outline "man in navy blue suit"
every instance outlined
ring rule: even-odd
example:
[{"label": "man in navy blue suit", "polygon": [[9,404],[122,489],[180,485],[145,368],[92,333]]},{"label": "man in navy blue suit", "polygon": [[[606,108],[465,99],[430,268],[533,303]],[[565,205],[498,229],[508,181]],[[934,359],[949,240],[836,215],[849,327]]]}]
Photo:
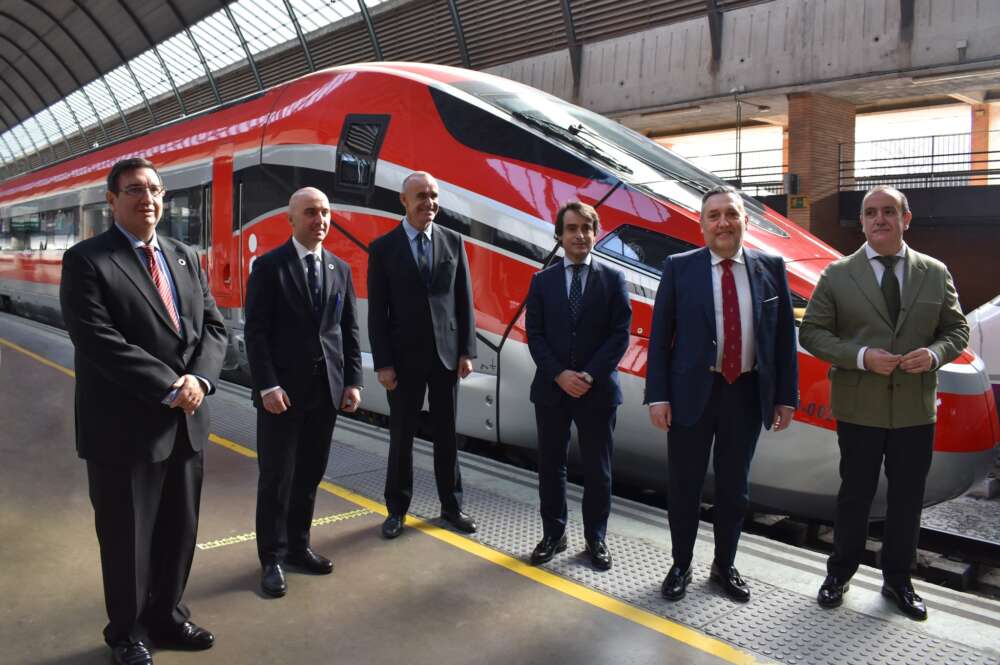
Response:
[{"label": "man in navy blue suit", "polygon": [[566,466],[571,422],[576,424],[584,472],[583,518],[586,547],[595,568],[608,571],[613,560],[604,540],[611,501],[611,463],[617,406],[623,401],[616,368],[628,345],[631,310],[623,273],[592,261],[591,255],[600,221],[593,207],[575,201],[564,204],[557,213],[554,234],[564,250],[565,259],[534,275],[526,302],[526,327],[529,349],[537,368],[529,396],[535,405],[539,456],[539,490],[544,536],[531,554],[531,564],[540,565],[567,548]]},{"label": "man in navy blue suit", "polygon": [[793,312],[784,264],[782,258],[743,247],[743,237],[749,220],[740,194],[731,187],[719,186],[703,196],[700,223],[707,247],[669,257],[665,263],[655,302],[647,366],[646,400],[653,425],[668,432],[668,501],[673,563],[660,591],[669,601],[682,598],[690,581],[694,545],[698,528],[700,499],[709,458],[713,453],[715,482],[714,557],[710,577],[733,601],[748,602],[750,589],[733,564],[748,500],[748,471],[762,425],[778,432],[788,427],[798,402],[796,348]]}]

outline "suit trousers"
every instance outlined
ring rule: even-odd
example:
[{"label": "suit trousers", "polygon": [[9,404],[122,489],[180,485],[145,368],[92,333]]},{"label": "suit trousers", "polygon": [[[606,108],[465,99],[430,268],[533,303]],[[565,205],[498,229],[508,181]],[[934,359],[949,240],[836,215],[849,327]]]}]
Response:
[{"label": "suit trousers", "polygon": [[841,452],[840,473],[842,481],[837,500],[834,537],[834,551],[827,562],[828,573],[848,580],[857,570],[864,552],[871,504],[878,487],[883,460],[888,483],[887,506],[882,553],[883,578],[890,584],[899,584],[909,579],[918,537],[926,477],[932,460],[935,425],[931,424],[892,429],[837,422],[838,441]]},{"label": "suit trousers", "polygon": [[187,439],[186,425],[179,429],[172,453],[164,462],[114,465],[87,461],[90,498],[95,512],[95,525],[99,543],[106,605],[109,621],[104,630],[105,641],[110,645],[146,639],[148,630],[167,631],[185,622],[190,616],[190,611],[181,601],[192,563],[196,541],[204,463],[203,451],[194,452]]},{"label": "suit trousers", "polygon": [[456,426],[457,372],[446,368],[435,355],[429,366],[397,366],[397,388],[387,393],[390,410],[390,446],[384,496],[390,515],[405,515],[412,500],[413,482],[412,447],[420,422],[420,415],[426,393],[428,399],[433,445],[433,462],[437,489],[442,511],[454,512],[461,509],[463,492],[457,453]]},{"label": "suit trousers", "polygon": [[280,414],[271,414],[262,405],[258,407],[258,456],[259,474],[256,515],[257,549],[262,565],[281,561],[289,551],[301,551],[310,546],[309,538],[317,489],[326,469],[337,412],[332,402],[325,372],[315,373],[306,398],[298,397],[287,411]]},{"label": "suit trousers", "polygon": [[748,473],[762,426],[758,385],[756,372],[743,373],[733,384],[728,384],[721,374],[715,374],[709,400],[699,420],[689,427],[676,424],[677,413],[668,434],[668,507],[673,563],[685,569],[690,566],[699,523],[699,513],[702,491],[710,455],[712,455],[715,480],[714,517],[715,561],[722,569],[733,565],[745,514],[749,504]]},{"label": "suit trousers", "polygon": [[567,521],[566,482],[571,422],[576,424],[584,475],[584,489],[582,507],[585,537],[589,540],[604,540],[611,506],[613,435],[616,419],[617,407],[594,407],[584,399],[575,399],[567,395],[556,405],[535,405],[538,440],[538,464],[540,511],[545,535],[558,538],[564,533]]}]

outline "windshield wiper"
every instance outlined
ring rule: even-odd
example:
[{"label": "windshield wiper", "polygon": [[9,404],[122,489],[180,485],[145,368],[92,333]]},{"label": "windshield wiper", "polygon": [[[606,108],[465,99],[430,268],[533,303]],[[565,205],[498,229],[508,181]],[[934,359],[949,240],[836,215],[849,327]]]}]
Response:
[{"label": "windshield wiper", "polygon": [[540,130],[547,135],[558,138],[583,153],[623,173],[632,174],[632,169],[609,156],[598,145],[578,135],[579,125],[574,125],[568,128],[546,119],[519,111],[512,111],[511,115],[522,122]]}]

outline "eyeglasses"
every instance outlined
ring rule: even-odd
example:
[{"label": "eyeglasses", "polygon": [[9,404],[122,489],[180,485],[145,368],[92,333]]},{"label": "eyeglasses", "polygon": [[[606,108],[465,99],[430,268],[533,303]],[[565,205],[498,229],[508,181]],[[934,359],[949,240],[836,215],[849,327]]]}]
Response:
[{"label": "eyeglasses", "polygon": [[122,189],[121,192],[133,197],[138,197],[143,195],[148,191],[151,196],[155,198],[162,197],[165,193],[165,188],[159,185],[151,185],[147,186],[143,185],[133,184]]}]

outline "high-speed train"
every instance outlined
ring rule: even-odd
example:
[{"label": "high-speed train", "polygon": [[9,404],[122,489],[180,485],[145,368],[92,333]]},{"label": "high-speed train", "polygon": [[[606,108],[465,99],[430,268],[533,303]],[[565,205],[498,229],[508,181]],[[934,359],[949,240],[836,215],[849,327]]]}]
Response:
[{"label": "high-speed train", "polygon": [[[294,189],[311,184],[328,193],[333,207],[332,227],[324,246],[351,264],[362,315],[366,308],[366,247],[398,223],[403,212],[397,196],[403,179],[411,170],[429,170],[439,182],[441,211],[436,221],[463,234],[472,272],[479,353],[475,371],[459,388],[458,431],[465,436],[533,449],[537,434],[528,389],[534,369],[526,344],[523,307],[531,276],[554,257],[553,219],[559,204],[574,198],[597,207],[602,223],[594,258],[625,272],[634,313],[629,348],[619,366],[625,401],[617,417],[615,473],[619,479],[657,490],[665,488],[666,436],[651,426],[642,398],[653,301],[664,257],[703,244],[697,220],[701,193],[721,181],[621,125],[529,87],[483,73],[427,64],[373,63],[323,70],[211,111],[7,181],[0,186],[0,297],[5,305],[35,317],[59,321],[57,293],[63,249],[110,226],[103,181],[113,162],[129,156],[146,156],[158,166],[168,192],[159,231],[200,248],[214,294],[231,331],[228,368],[244,367],[243,312],[246,279],[257,257],[288,239],[287,200]],[[762,435],[751,472],[751,499],[757,506],[805,517],[830,519],[839,485],[839,453],[829,405],[828,365],[799,349],[801,405],[789,430]],[[929,505],[958,495],[984,475],[1000,434],[995,404],[981,360],[969,351],[940,371],[939,423],[925,500]],[[823,267],[839,255],[830,247],[747,196],[751,224],[746,244],[785,257],[796,307],[804,307]],[[370,354],[365,353],[365,409],[387,413],[386,393],[376,386]],[[873,518],[884,515],[884,486],[873,509]]]},{"label": "high-speed train", "polygon": [[995,398],[1000,401],[1000,294],[966,316],[970,330],[970,337],[969,348],[975,352],[985,363]]}]

